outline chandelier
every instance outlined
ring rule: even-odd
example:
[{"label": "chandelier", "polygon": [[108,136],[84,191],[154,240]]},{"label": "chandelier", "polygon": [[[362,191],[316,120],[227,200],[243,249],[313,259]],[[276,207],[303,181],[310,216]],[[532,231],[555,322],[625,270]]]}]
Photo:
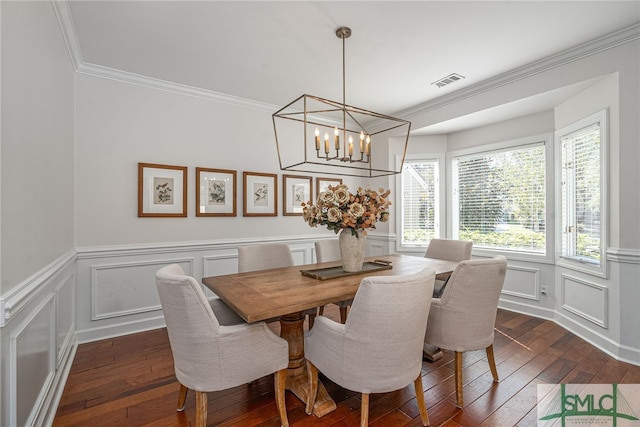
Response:
[{"label": "chandelier", "polygon": [[[302,95],[279,110],[272,115],[277,150],[281,170],[364,177],[376,177],[401,173],[407,146],[411,122],[346,104],[345,53],[345,40],[351,36],[351,28],[341,27],[336,30],[336,36],[342,40],[342,103],[306,94]],[[396,160],[389,159],[390,145],[401,145],[401,161],[393,167],[389,165]]]}]

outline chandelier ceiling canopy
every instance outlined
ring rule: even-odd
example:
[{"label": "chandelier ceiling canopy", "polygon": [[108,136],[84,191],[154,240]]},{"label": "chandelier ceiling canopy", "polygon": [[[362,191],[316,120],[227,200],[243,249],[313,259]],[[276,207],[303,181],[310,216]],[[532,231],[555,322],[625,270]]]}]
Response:
[{"label": "chandelier ceiling canopy", "polygon": [[[276,112],[272,116],[276,143],[281,170],[302,172],[363,177],[376,177],[401,173],[407,146],[411,122],[346,104],[345,63],[345,41],[351,34],[351,28],[341,27],[336,30],[336,36],[342,40],[342,91],[343,97],[342,102],[334,101],[311,95],[303,94]],[[397,138],[403,143],[402,160],[397,168],[391,167],[388,154],[390,138]]]}]

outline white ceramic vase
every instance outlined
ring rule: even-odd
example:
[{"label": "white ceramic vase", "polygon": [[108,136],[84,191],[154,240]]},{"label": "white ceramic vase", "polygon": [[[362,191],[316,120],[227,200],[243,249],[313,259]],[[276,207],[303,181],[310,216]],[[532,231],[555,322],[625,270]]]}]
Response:
[{"label": "white ceramic vase", "polygon": [[342,265],[345,272],[354,272],[361,271],[364,259],[366,236],[366,230],[357,230],[357,236],[353,234],[352,229],[346,228],[340,232],[339,239],[339,243],[341,254]]}]

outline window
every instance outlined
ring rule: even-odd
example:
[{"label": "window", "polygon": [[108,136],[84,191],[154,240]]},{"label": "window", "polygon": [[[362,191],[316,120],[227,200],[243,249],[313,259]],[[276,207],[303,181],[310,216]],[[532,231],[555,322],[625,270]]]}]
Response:
[{"label": "window", "polygon": [[523,252],[536,255],[546,255],[546,166],[545,139],[530,140],[501,144],[499,149],[466,155],[454,156],[452,160],[452,217],[454,238],[473,241],[475,248],[484,248]]},{"label": "window", "polygon": [[402,171],[401,180],[401,206],[400,243],[401,247],[426,246],[433,237],[439,236],[440,218],[440,193],[439,184],[440,180],[439,163],[437,159],[418,159],[414,160],[405,160]]},{"label": "window", "polygon": [[560,257],[594,267],[600,267],[604,250],[603,229],[603,212],[604,164],[605,124],[606,114],[604,112],[593,116],[560,130],[557,137],[560,153],[560,168],[559,175],[561,187],[560,202]]}]

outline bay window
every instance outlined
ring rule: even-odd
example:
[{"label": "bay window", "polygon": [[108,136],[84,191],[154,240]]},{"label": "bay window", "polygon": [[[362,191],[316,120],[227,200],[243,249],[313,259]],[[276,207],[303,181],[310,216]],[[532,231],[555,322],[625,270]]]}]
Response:
[{"label": "bay window", "polygon": [[454,154],[451,161],[452,207],[452,238],[473,241],[475,249],[492,249],[525,253],[535,255],[547,255],[546,221],[547,217],[547,163],[546,146],[547,138],[541,137],[503,143],[490,150]]},{"label": "bay window", "polygon": [[431,239],[440,236],[440,159],[405,159],[402,171],[400,188],[401,202],[401,215],[399,229],[399,240],[401,248],[405,248],[426,246]]},{"label": "bay window", "polygon": [[606,146],[606,112],[604,111],[559,130],[556,137],[559,153],[559,169],[558,174],[561,187],[559,198],[559,256],[561,260],[580,264],[588,268],[602,268],[602,260],[605,248],[604,241],[604,194],[606,173],[604,173]]}]

